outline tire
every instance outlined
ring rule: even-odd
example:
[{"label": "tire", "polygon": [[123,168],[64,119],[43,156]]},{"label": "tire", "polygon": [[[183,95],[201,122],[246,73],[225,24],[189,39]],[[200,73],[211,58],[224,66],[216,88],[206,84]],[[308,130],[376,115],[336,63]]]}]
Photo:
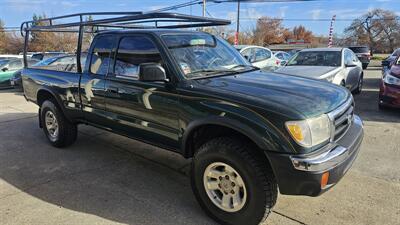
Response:
[{"label": "tire", "polygon": [[353,94],[360,94],[362,92],[363,82],[363,75],[361,75],[356,88],[353,92]]},{"label": "tire", "polygon": [[391,108],[385,105],[379,103],[378,106],[379,110],[384,111],[390,110]]},{"label": "tire", "polygon": [[[255,149],[250,149],[253,145],[250,143],[236,139],[227,137],[219,137],[211,140],[201,146],[196,153],[192,162],[191,175],[191,182],[193,191],[199,203],[205,212],[213,219],[222,224],[242,225],[243,224],[249,225],[258,224],[265,220],[270,213],[277,200],[277,183],[268,162],[263,161],[261,157],[255,154]],[[223,199],[224,192],[230,194],[236,194],[241,199],[241,203],[239,203],[235,209],[233,203],[233,198],[229,198],[229,209],[223,209],[223,204],[213,203]],[[209,182],[218,182],[219,186],[217,190],[205,189]],[[217,171],[218,168],[223,175],[218,178],[209,178],[220,173],[208,173],[205,171]],[[237,176],[230,174],[228,177],[224,176],[223,170],[232,172],[232,168]],[[214,170],[209,170],[210,167],[216,169]],[[244,184],[241,188],[240,181]],[[233,189],[229,193],[229,188]],[[231,184],[231,187],[225,188]],[[209,186],[215,187],[213,184]],[[235,179],[235,182],[230,181]],[[231,183],[238,183],[234,185]]]},{"label": "tire", "polygon": [[54,146],[59,148],[66,147],[72,144],[76,141],[77,137],[77,125],[72,123],[68,121],[62,113],[60,109],[50,100],[45,100],[41,106],[39,117],[40,115],[41,126],[49,142]]},{"label": "tire", "polygon": [[367,70],[368,64],[362,64],[362,68],[365,70],[366,68]]}]

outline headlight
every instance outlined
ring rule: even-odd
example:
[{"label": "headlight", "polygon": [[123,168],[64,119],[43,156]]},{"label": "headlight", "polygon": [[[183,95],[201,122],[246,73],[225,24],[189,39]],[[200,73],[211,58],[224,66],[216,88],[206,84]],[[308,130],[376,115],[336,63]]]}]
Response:
[{"label": "headlight", "polygon": [[325,114],[318,117],[299,121],[289,121],[285,123],[287,129],[290,134],[295,141],[300,145],[304,147],[311,147],[322,143],[328,140],[331,136],[330,121],[327,115]]},{"label": "headlight", "polygon": [[335,77],[335,75],[331,76],[330,76],[325,79],[329,82],[333,82],[333,81]]},{"label": "headlight", "polygon": [[384,78],[384,82],[387,84],[396,85],[400,85],[400,79],[391,75],[387,74],[386,74]]}]

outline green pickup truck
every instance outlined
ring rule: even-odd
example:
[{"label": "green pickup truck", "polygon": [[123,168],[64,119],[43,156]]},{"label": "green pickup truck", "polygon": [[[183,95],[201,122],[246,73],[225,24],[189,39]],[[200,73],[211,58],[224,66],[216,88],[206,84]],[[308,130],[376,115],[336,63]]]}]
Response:
[{"label": "green pickup truck", "polygon": [[[222,224],[258,224],[267,218],[276,202],[278,194],[318,196],[334,186],[344,175],[357,157],[363,137],[363,123],[354,112],[354,102],[351,93],[345,88],[325,82],[275,73],[265,73],[249,64],[231,45],[214,35],[197,31],[169,29],[184,27],[180,21],[177,26],[165,25],[163,30],[159,23],[156,29],[132,29],[133,21],[152,18],[189,19],[188,26],[194,21],[214,24],[222,21],[199,17],[190,17],[185,15],[161,13],[140,13],[123,17],[68,24],[64,26],[85,26],[99,24],[113,27],[131,24],[123,29],[97,32],[88,53],[85,65],[81,65],[80,56],[74,64],[68,64],[55,70],[46,67],[24,68],[22,75],[25,98],[39,106],[39,124],[50,143],[57,147],[67,147],[76,141],[78,124],[87,124],[151,144],[180,154],[184,157],[192,159],[190,178],[194,194],[207,214]],[[34,23],[27,22],[22,25],[25,33],[55,28],[60,29],[64,25],[35,27]],[[78,42],[78,57],[80,47]]]}]

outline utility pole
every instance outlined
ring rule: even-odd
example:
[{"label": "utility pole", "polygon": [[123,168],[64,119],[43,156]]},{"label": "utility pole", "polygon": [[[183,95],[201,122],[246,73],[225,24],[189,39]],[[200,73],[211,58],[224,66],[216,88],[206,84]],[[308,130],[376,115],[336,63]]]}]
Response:
[{"label": "utility pole", "polygon": [[237,45],[239,44],[239,36],[240,20],[240,0],[238,0],[237,9],[237,19],[236,24],[237,22],[235,37],[234,44]]}]

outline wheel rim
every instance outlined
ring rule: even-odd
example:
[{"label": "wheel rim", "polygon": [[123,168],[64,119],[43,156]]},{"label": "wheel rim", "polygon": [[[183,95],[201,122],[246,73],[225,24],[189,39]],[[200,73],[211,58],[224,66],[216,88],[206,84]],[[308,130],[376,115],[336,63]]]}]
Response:
[{"label": "wheel rim", "polygon": [[211,164],[206,168],[204,173],[203,178],[204,187],[209,198],[213,203],[215,205],[221,209],[227,212],[236,212],[242,209],[246,203],[247,197],[247,193],[245,184],[242,178],[238,172],[233,168],[227,164],[220,162],[216,162]]},{"label": "wheel rim", "polygon": [[46,128],[51,139],[56,139],[58,136],[59,129],[58,122],[53,112],[49,111],[47,111],[45,115],[45,122]]}]

